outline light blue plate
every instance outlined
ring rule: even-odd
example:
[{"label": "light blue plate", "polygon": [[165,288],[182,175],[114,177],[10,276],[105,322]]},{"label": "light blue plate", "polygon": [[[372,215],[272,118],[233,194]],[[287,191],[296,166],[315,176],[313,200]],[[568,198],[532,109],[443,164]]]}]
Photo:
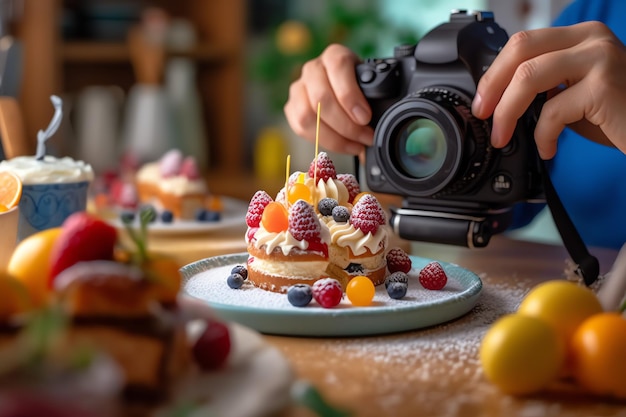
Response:
[{"label": "light blue plate", "polygon": [[440,262],[448,277],[448,284],[440,291],[425,290],[419,283],[417,276],[420,269],[432,260],[411,255],[413,268],[409,275],[409,289],[405,298],[398,300],[391,299],[387,294],[384,285],[378,286],[372,305],[367,307],[356,307],[351,305],[346,296],[336,308],[326,309],[313,302],[306,307],[294,307],[289,303],[285,294],[273,293],[259,289],[248,283],[236,290],[228,287],[226,280],[233,266],[239,264],[245,265],[248,258],[247,252],[204,259],[183,267],[183,291],[189,295],[205,301],[223,318],[268,334],[300,336],[363,336],[415,330],[451,321],[469,312],[477,302],[482,289],[482,282],[475,273],[450,263]]}]

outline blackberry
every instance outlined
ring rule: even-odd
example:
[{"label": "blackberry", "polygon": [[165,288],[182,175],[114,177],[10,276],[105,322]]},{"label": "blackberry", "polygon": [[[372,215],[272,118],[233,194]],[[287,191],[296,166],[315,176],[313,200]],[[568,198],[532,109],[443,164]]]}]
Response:
[{"label": "blackberry", "polygon": [[236,273],[232,273],[228,276],[227,281],[227,283],[230,288],[234,289],[238,289],[242,287],[244,282],[244,279],[240,274]]},{"label": "blackberry", "polygon": [[338,223],[343,223],[347,222],[350,218],[350,211],[346,208],[348,207],[340,206],[336,206],[332,211],[333,220]]},{"label": "blackberry", "polygon": [[248,277],[248,273],[247,268],[243,265],[237,265],[233,267],[231,271],[231,274],[238,274],[242,276],[245,281]]},{"label": "blackberry", "polygon": [[388,295],[393,299],[399,299],[403,298],[406,294],[407,292],[408,286],[406,283],[400,282],[392,282],[386,287]]},{"label": "blackberry", "polygon": [[163,210],[160,215],[160,218],[163,223],[172,223],[174,218],[173,213],[169,210]]},{"label": "blackberry", "polygon": [[288,300],[293,306],[298,307],[304,307],[308,305],[311,301],[313,297],[313,292],[311,286],[307,284],[295,284],[290,286],[288,290],[287,295]]},{"label": "blackberry", "polygon": [[331,216],[334,208],[338,206],[338,202],[336,199],[330,198],[327,197],[320,200],[318,204],[318,211],[324,216]]},{"label": "blackberry", "polygon": [[386,277],[385,282],[385,287],[388,288],[388,287],[391,283],[398,282],[409,285],[408,284],[408,275],[405,273],[401,271],[397,271],[393,273]]}]

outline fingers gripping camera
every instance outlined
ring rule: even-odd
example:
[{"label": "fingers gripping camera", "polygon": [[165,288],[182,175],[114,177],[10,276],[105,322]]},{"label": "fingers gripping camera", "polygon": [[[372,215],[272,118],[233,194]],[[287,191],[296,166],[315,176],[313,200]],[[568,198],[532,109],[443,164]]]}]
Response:
[{"label": "fingers gripping camera", "polygon": [[454,11],[447,22],[428,32],[417,45],[403,45],[395,48],[393,58],[371,58],[356,67],[358,82],[373,111],[371,124],[375,129],[374,144],[366,150],[365,176],[368,187],[373,191],[404,196],[403,208],[392,210],[390,223],[401,237],[414,240],[478,247],[486,246],[491,236],[507,228],[511,221],[512,206],[518,202],[539,198],[542,194],[540,164],[533,138],[533,133],[541,102],[538,98],[519,121],[510,144],[501,150],[490,146],[491,121],[475,119],[471,113],[471,104],[479,80],[508,39],[508,35],[494,20],[493,13]]}]

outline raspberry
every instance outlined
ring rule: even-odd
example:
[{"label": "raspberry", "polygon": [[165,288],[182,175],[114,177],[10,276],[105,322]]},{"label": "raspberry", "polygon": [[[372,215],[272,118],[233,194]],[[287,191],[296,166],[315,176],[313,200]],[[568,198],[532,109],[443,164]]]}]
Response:
[{"label": "raspberry", "polygon": [[404,250],[400,248],[393,248],[386,254],[387,267],[390,273],[393,273],[397,271],[401,271],[407,273],[411,270],[412,264],[411,260]]},{"label": "raspberry", "polygon": [[425,266],[419,273],[418,279],[420,283],[425,289],[434,290],[439,290],[443,289],[447,282],[447,276],[441,265],[437,261],[432,261]]},{"label": "raspberry", "polygon": [[231,350],[231,345],[230,330],[226,324],[215,319],[208,319],[206,323],[206,328],[194,344],[192,348],[192,353],[196,363],[203,370],[208,371],[217,369],[224,366]]},{"label": "raspberry", "polygon": [[316,178],[316,185],[320,179],[326,181],[332,178],[337,178],[337,175],[335,167],[332,161],[326,152],[320,152],[317,157],[312,162],[309,169],[308,174],[310,178]]},{"label": "raspberry", "polygon": [[187,178],[191,180],[196,180],[201,178],[197,163],[193,156],[187,156],[182,162],[180,170],[180,174]]},{"label": "raspberry", "polygon": [[361,191],[360,186],[356,178],[353,174],[343,173],[337,175],[337,179],[343,183],[346,187],[349,193],[349,203],[353,203],[355,198]]},{"label": "raspberry", "polygon": [[298,200],[291,206],[288,219],[289,227],[289,231],[295,239],[302,241],[321,240],[321,225],[312,205],[303,200]]},{"label": "raspberry", "polygon": [[374,235],[377,231],[379,226],[386,224],[386,218],[385,213],[375,196],[371,194],[364,194],[354,206],[351,213],[350,222],[355,228],[359,229],[366,234],[370,232]]},{"label": "raspberry", "polygon": [[250,227],[259,227],[265,207],[274,200],[263,190],[260,190],[255,193],[250,202],[246,216],[246,224]]},{"label": "raspberry", "polygon": [[338,280],[331,278],[322,278],[315,282],[312,287],[313,297],[318,304],[325,308],[333,308],[339,304],[343,296],[343,290]]}]

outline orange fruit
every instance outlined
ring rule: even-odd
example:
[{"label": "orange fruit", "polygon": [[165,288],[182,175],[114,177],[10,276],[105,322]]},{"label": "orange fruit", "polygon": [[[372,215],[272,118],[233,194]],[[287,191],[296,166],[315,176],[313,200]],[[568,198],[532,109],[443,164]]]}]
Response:
[{"label": "orange fruit", "polygon": [[50,256],[52,248],[62,229],[58,227],[41,231],[29,236],[18,243],[9,261],[7,268],[7,272],[13,276],[25,286],[29,293],[35,306],[41,306],[46,303],[50,295],[49,282],[49,278],[51,266]]},{"label": "orange fruit", "polygon": [[289,223],[288,222],[288,211],[282,203],[273,201],[266,206],[262,216],[261,223],[266,230],[271,233],[277,233],[288,230]]},{"label": "orange fruit", "polygon": [[583,387],[596,394],[612,396],[626,400],[626,318],[615,312],[606,312],[591,316],[578,327],[572,339],[571,348],[573,359],[573,373],[575,378]]},{"label": "orange fruit", "polygon": [[0,318],[6,318],[25,311],[28,311],[31,305],[31,301],[27,290],[22,283],[5,271],[0,271]]},{"label": "orange fruit", "polygon": [[12,172],[6,171],[2,171],[0,174],[0,205],[6,209],[5,211],[17,206],[21,198],[22,192],[22,182],[20,178]]}]

